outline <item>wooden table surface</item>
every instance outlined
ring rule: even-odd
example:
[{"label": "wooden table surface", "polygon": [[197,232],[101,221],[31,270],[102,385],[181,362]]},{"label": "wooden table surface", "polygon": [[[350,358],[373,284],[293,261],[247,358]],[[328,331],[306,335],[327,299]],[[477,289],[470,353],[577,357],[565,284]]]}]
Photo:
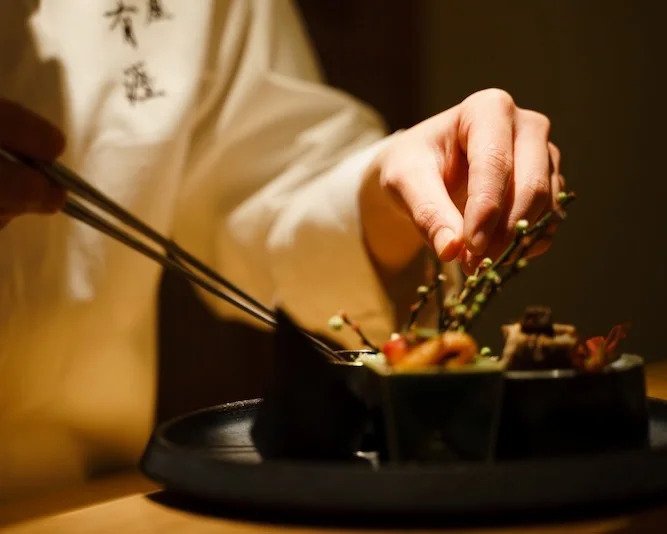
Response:
[{"label": "wooden table surface", "polygon": [[[378,532],[378,529],[365,530],[361,528],[325,527],[320,525],[267,523],[258,519],[204,515],[164,503],[158,487],[137,473],[129,473],[40,497],[0,505],[0,531],[9,534],[29,533],[72,534],[93,532],[115,534],[181,532],[196,534],[212,532],[227,534],[264,533],[347,533]],[[420,532],[512,533],[578,533],[667,532],[667,499],[664,504],[656,504],[620,514],[591,518],[529,524],[511,524],[466,528],[459,524],[448,527],[419,529]],[[647,376],[648,393],[652,396],[667,399],[667,362],[649,365]]]}]

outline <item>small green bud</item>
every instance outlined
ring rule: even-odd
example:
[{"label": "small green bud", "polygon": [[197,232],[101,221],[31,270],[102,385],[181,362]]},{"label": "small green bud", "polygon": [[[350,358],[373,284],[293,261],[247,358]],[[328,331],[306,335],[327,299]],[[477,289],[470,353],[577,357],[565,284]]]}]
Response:
[{"label": "small green bud", "polygon": [[465,284],[466,286],[471,287],[478,283],[478,277],[474,275],[470,275],[466,280]]},{"label": "small green bud", "polygon": [[459,300],[458,299],[455,295],[450,295],[452,296],[447,297],[445,301],[445,306],[449,308],[451,308],[459,304]]},{"label": "small green bud", "polygon": [[480,355],[486,357],[490,356],[492,353],[490,347],[486,346],[484,347],[482,347],[480,351]]},{"label": "small green bud", "polygon": [[476,303],[481,304],[485,303],[487,299],[487,296],[483,293],[479,293],[475,295],[474,300]]},{"label": "small green bud", "polygon": [[487,269],[492,266],[493,262],[491,258],[487,257],[481,261],[480,266],[482,268]]},{"label": "small green bud", "polygon": [[525,219],[521,219],[516,223],[515,228],[515,230],[519,233],[525,233],[529,226],[529,222]]},{"label": "small green bud", "polygon": [[558,193],[557,198],[558,203],[560,204],[564,203],[567,199],[568,198],[568,194],[566,192],[562,191]]},{"label": "small green bud", "polygon": [[462,304],[458,304],[454,309],[454,314],[457,315],[463,315],[467,312],[467,308],[466,305]]},{"label": "small green bud", "polygon": [[528,264],[528,260],[525,258],[519,258],[516,263],[516,267],[519,269],[524,269]]},{"label": "small green bud", "polygon": [[485,277],[493,283],[496,284],[500,284],[502,280],[499,274],[494,270],[490,270],[485,273]]},{"label": "small green bud", "polygon": [[337,331],[341,330],[344,325],[344,323],[343,318],[339,315],[334,315],[329,319],[328,324],[329,328],[335,331]]},{"label": "small green bud", "polygon": [[479,304],[475,303],[473,303],[470,308],[470,315],[473,316],[477,315],[481,310],[481,308]]},{"label": "small green bud", "polygon": [[457,331],[460,332],[465,332],[466,330],[466,329],[465,325],[461,325],[457,327]]},{"label": "small green bud", "polygon": [[417,289],[417,293],[420,295],[424,295],[428,294],[429,290],[429,288],[428,287],[424,285],[420,285]]}]

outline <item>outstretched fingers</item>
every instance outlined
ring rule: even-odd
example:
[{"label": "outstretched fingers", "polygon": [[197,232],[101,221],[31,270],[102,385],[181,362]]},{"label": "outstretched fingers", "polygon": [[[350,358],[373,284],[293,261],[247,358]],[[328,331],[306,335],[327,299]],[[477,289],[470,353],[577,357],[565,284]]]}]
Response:
[{"label": "outstretched fingers", "polygon": [[457,257],[463,245],[463,217],[448,194],[436,156],[416,147],[410,160],[402,160],[401,165],[387,167],[381,179],[382,185],[406,211],[421,234],[431,246],[442,261],[451,261]]}]

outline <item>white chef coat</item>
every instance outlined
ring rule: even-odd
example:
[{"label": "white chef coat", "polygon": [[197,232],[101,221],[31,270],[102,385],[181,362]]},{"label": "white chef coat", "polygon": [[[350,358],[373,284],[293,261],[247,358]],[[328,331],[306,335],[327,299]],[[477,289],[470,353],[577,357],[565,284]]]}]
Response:
[{"label": "white chef coat", "polygon": [[[111,197],[266,304],[283,306],[308,329],[322,330],[331,314],[343,306],[376,339],[384,339],[392,329],[393,312],[360,239],[357,195],[363,170],[384,143],[382,123],[374,112],[347,95],[321,84],[317,67],[295,11],[287,0],[40,0],[3,0],[0,9],[0,95],[23,104],[58,125],[67,135],[67,149],[61,160]],[[19,217],[0,233],[0,499],[45,486],[70,482],[137,460],[149,433],[154,405],[157,265],[64,215],[50,216]],[[211,302],[223,316],[247,319],[229,306]]]}]

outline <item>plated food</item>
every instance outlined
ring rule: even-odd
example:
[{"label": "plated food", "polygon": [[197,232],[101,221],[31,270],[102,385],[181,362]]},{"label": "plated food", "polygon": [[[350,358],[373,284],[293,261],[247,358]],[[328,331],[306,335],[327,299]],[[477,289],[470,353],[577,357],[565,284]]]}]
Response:
[{"label": "plated food", "polygon": [[[518,221],[514,240],[497,259],[484,258],[459,293],[445,300],[440,266],[434,262],[429,284],[420,286],[405,326],[382,343],[375,344],[343,310],[330,319],[332,329],[348,327],[357,333],[362,347],[357,353],[346,351],[336,362],[323,360],[284,313],[278,313],[276,379],[258,412],[252,432],[256,447],[265,458],[337,460],[354,458],[360,450],[376,454],[380,462],[409,463],[494,462],[536,457],[549,457],[642,447],[647,441],[647,415],[643,363],[639,357],[620,354],[619,344],[627,332],[627,325],[616,325],[606,337],[584,338],[572,324],[554,322],[548,306],[529,306],[521,319],[501,327],[506,339],[503,349],[495,352],[479,343],[469,332],[475,320],[507,281],[527,267],[532,247],[563,219],[565,207],[574,199],[573,193],[561,193],[558,207],[531,226],[525,221]],[[431,303],[435,303],[434,326],[424,327],[422,319]]]},{"label": "plated food", "polygon": [[519,370],[562,369],[574,369],[586,373],[600,372],[620,357],[619,342],[626,337],[630,325],[622,324],[614,326],[606,337],[598,336],[584,340],[580,338],[574,325],[553,323],[551,309],[543,306],[528,307],[522,320],[502,327],[506,343],[501,357],[508,369]]},{"label": "plated food", "polygon": [[[531,227],[526,221],[518,221],[514,240],[496,260],[484,259],[457,295],[443,302],[441,269],[435,264],[431,284],[418,287],[418,300],[411,308],[408,323],[378,347],[365,336],[361,327],[341,311],[329,323],[334,329],[348,325],[357,333],[366,350],[359,358],[370,372],[366,400],[375,415],[374,422],[383,458],[389,461],[487,461],[591,452],[641,447],[647,439],[647,417],[642,358],[620,354],[619,343],[627,335],[628,325],[615,325],[607,336],[583,337],[573,324],[555,322],[548,306],[529,306],[518,321],[502,326],[505,345],[498,353],[482,346],[469,333],[470,326],[505,283],[527,266],[531,248],[564,218],[565,208],[575,197],[571,192],[559,195],[559,206]],[[425,328],[417,323],[429,299],[436,302],[437,316],[435,328]]]},{"label": "plated food", "polygon": [[[501,353],[496,355],[487,347],[480,348],[477,342],[468,332],[470,326],[488,302],[507,281],[527,266],[531,250],[540,240],[554,231],[556,225],[564,219],[566,206],[575,198],[575,194],[562,192],[558,198],[559,206],[545,215],[532,227],[523,219],[516,224],[514,240],[496,260],[485,258],[473,274],[466,279],[465,286],[459,294],[443,303],[442,284],[444,278],[436,261],[432,284],[420,286],[417,290],[420,299],[412,306],[408,324],[378,348],[364,334],[361,328],[342,311],[330,320],[330,327],[337,329],[347,324],[358,334],[363,345],[373,351],[378,357],[367,360],[377,367],[384,363],[386,372],[427,372],[459,370],[468,366],[483,366],[489,369],[575,369],[582,372],[599,372],[619,357],[618,344],[626,336],[628,325],[614,326],[608,335],[585,339],[580,338],[574,325],[553,322],[551,311],[547,306],[532,306],[527,308],[522,320],[502,327],[505,338],[505,346]],[[437,328],[422,328],[417,325],[419,315],[430,298],[434,299],[438,309]]]}]

